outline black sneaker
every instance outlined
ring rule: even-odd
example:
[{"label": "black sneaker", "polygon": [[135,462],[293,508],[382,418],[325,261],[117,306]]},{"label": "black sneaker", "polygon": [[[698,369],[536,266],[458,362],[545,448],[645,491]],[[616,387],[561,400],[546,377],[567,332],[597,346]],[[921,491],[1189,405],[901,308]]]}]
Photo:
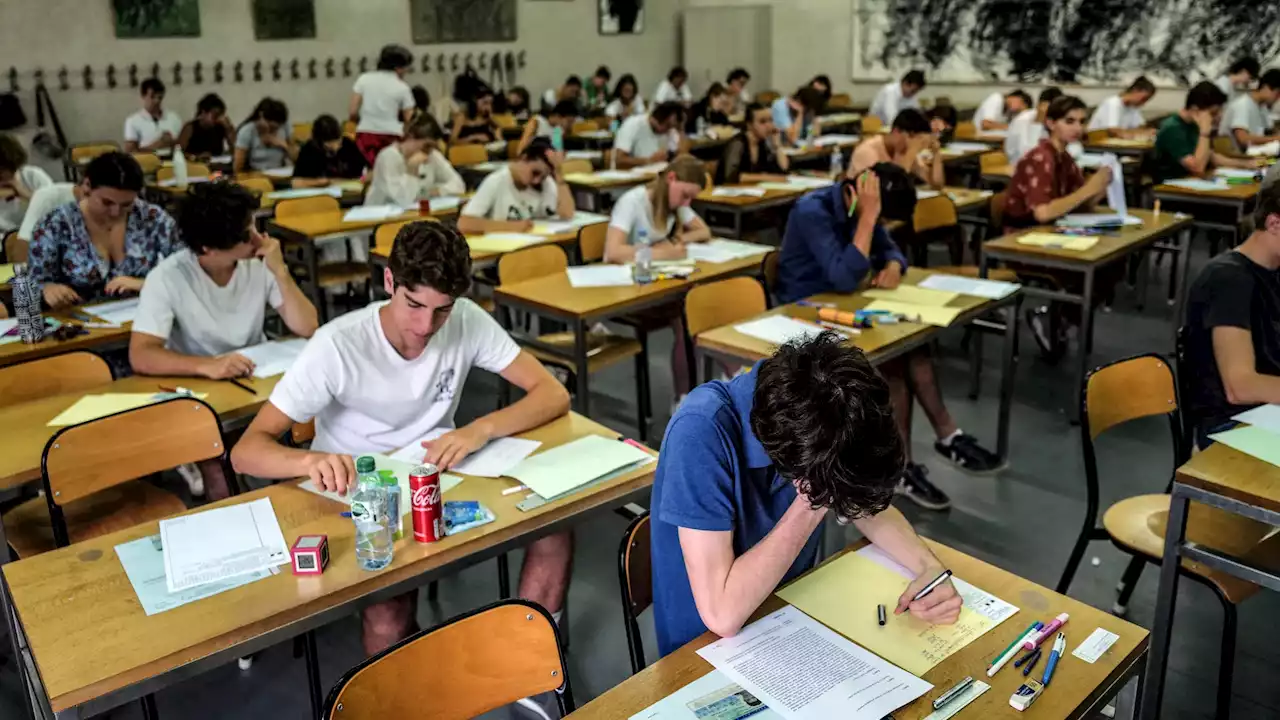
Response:
[{"label": "black sneaker", "polygon": [[982,447],[974,437],[965,433],[961,433],[946,444],[940,441],[935,442],[935,450],[947,460],[965,472],[978,475],[994,473],[1003,467],[1003,463],[998,455]]},{"label": "black sneaker", "polygon": [[908,463],[904,471],[896,492],[926,509],[938,511],[944,510],[950,507],[951,501],[945,493],[930,482],[927,477],[928,470],[920,464]]}]

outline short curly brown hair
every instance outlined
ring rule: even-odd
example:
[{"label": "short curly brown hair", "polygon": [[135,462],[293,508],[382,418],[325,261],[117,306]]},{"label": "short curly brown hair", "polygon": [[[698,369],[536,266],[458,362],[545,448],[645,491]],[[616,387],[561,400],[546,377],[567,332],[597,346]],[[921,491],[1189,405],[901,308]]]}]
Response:
[{"label": "short curly brown hair", "polygon": [[395,286],[404,286],[410,291],[423,285],[455,298],[462,296],[469,290],[471,282],[471,264],[469,247],[465,239],[454,227],[433,221],[407,223],[397,234],[389,259],[389,266]]},{"label": "short curly brown hair", "polygon": [[28,154],[17,139],[6,133],[0,133],[0,171],[15,173],[28,162]]}]

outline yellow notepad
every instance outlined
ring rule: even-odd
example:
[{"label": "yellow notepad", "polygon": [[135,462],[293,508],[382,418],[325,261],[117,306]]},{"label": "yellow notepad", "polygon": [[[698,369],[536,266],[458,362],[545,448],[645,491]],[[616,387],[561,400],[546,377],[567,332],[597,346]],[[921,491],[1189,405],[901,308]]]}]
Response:
[{"label": "yellow notepad", "polygon": [[536,235],[517,233],[494,233],[485,235],[467,238],[468,244],[472,251],[485,252],[511,252],[542,241],[544,239]]},{"label": "yellow notepad", "polygon": [[[851,552],[817,569],[779,591],[778,595],[811,617],[914,675],[920,676],[997,624],[994,620],[963,606],[958,622],[950,626],[930,625],[907,614],[893,615],[898,600],[909,584],[907,578],[863,555]],[[889,620],[883,627],[878,624],[877,605],[885,605]]]},{"label": "yellow notepad", "polygon": [[1022,244],[1075,251],[1085,251],[1091,249],[1099,242],[1099,238],[1095,236],[1082,236],[1048,233],[1028,233],[1017,238],[1017,243]]},{"label": "yellow notepad", "polygon": [[10,264],[0,264],[0,284],[7,283],[11,281],[15,273],[14,266],[11,262]]},{"label": "yellow notepad", "polygon": [[[82,396],[78,401],[47,423],[48,427],[60,427],[86,422],[120,412],[144,406],[158,401],[154,393],[108,393]],[[207,397],[207,393],[200,393],[193,396],[202,399]]]},{"label": "yellow notepad", "polygon": [[893,289],[886,289],[874,288],[861,292],[863,296],[879,300],[886,300],[917,305],[938,307],[945,306],[958,297],[958,293],[946,291],[942,291],[902,284]]},{"label": "yellow notepad", "polygon": [[950,326],[963,309],[957,307],[920,305],[888,300],[876,300],[866,306],[866,310],[880,310],[903,315],[913,321],[917,319],[924,324],[945,327]]}]

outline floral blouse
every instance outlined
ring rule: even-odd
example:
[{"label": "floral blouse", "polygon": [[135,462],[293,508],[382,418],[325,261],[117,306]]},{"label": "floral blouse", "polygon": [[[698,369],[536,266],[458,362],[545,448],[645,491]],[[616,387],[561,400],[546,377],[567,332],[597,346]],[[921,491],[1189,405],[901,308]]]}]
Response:
[{"label": "floral blouse", "polygon": [[107,281],[120,275],[144,278],[159,261],[176,250],[180,244],[175,220],[159,207],[139,199],[134,204],[127,220],[124,239],[124,258],[116,264],[100,255],[92,242],[78,203],[69,203],[56,208],[38,223],[32,234],[29,252],[29,270],[39,283],[56,283],[71,286],[86,301],[101,298]]}]

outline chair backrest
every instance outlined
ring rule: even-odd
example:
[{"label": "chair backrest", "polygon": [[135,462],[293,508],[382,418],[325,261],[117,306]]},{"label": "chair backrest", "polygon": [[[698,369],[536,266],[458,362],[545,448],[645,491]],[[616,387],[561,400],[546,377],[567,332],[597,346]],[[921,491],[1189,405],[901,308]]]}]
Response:
[{"label": "chair backrest", "polygon": [[578,239],[579,251],[579,257],[583,263],[594,263],[603,261],[608,227],[608,223],[596,223],[591,225],[584,226],[580,231]]},{"label": "chair backrest", "polygon": [[838,93],[833,95],[827,103],[829,107],[836,107],[843,108],[852,106],[852,99],[850,94],[846,93]]},{"label": "chair backrest", "polygon": [[758,93],[755,97],[755,102],[765,105],[770,105],[776,101],[780,96],[778,92],[770,90]]},{"label": "chair backrest", "polygon": [[382,253],[389,254],[393,247],[395,238],[403,227],[413,222],[434,221],[434,218],[426,217],[381,224],[374,230],[374,249]]},{"label": "chair backrest", "polygon": [[19,238],[16,231],[11,231],[4,236],[3,243],[3,248],[5,257],[7,263],[23,263],[27,262],[29,253],[29,247],[27,242]]},{"label": "chair backrest", "polygon": [[507,156],[509,160],[514,160],[518,158],[520,151],[520,139],[507,141]]},{"label": "chair backrest", "polygon": [[879,132],[883,126],[883,122],[878,116],[872,115],[864,115],[861,121],[862,134],[867,135]]},{"label": "chair backrest", "polygon": [[291,428],[290,433],[290,439],[294,446],[300,447],[309,443],[314,439],[316,432],[315,420],[314,419],[305,423],[294,423]]},{"label": "chair backrest", "polygon": [[645,659],[637,619],[653,603],[652,574],[652,559],[650,541],[651,530],[650,513],[646,512],[633,520],[624,533],[619,550],[619,576],[622,604],[633,674],[645,668]]},{"label": "chair backrest", "polygon": [[1007,189],[997,193],[990,198],[989,209],[991,224],[996,230],[997,235],[1003,234],[1005,207],[1008,195]]},{"label": "chair backrest", "polygon": [[758,281],[750,277],[737,277],[698,285],[685,294],[684,313],[686,330],[690,337],[695,337],[704,331],[723,326],[761,314],[767,309],[764,290]]},{"label": "chair backrest", "polygon": [[464,165],[472,165],[482,163],[488,161],[488,153],[486,147],[480,144],[456,144],[450,146],[448,150],[448,159],[451,164],[455,166]]},{"label": "chair backrest", "polygon": [[[207,177],[210,175],[210,169],[207,165],[200,163],[188,163],[187,168],[187,174],[188,178]],[[156,177],[159,182],[173,178],[174,174],[174,170],[172,166],[165,166],[156,170]]]},{"label": "chair backrest", "polygon": [[495,114],[490,117],[497,127],[501,129],[507,129],[514,128],[518,125],[513,114],[509,113],[505,113],[501,114]]},{"label": "chair backrest", "polygon": [[520,600],[507,600],[470,612],[412,636],[366,660],[347,672],[328,693],[322,717],[331,720],[380,720],[399,717],[423,717],[424,707],[435,720],[465,720],[524,698],[557,690],[562,712],[574,709],[557,629],[548,613],[536,604]]},{"label": "chair backrest", "polygon": [[1107,140],[1110,136],[1110,131],[1106,129],[1096,130],[1088,131],[1086,135],[1086,143],[1097,143]]},{"label": "chair backrest", "polygon": [[971,138],[977,136],[977,126],[971,121],[957,122],[954,134],[956,138]]},{"label": "chair backrest", "polygon": [[275,188],[272,182],[268,179],[264,177],[248,177],[244,178],[236,178],[235,183],[250,190],[261,195],[273,192]]},{"label": "chair backrest", "polygon": [[275,215],[278,219],[325,212],[335,212],[341,209],[337,198],[330,196],[310,196],[312,197],[295,198],[279,201],[275,206]]},{"label": "chair backrest", "polygon": [[571,134],[575,135],[583,133],[590,133],[598,130],[597,124],[592,121],[588,120],[573,123],[571,130]]},{"label": "chair backrest", "polygon": [[979,156],[980,170],[984,173],[991,172],[997,169],[1011,165],[1007,155],[1001,151],[985,153]]},{"label": "chair backrest", "polygon": [[0,407],[12,405],[55,395],[85,391],[108,384],[113,380],[109,365],[101,357],[86,351],[75,351],[20,363],[0,368]]},{"label": "chair backrest", "polygon": [[304,143],[310,140],[312,136],[313,127],[313,123],[309,122],[298,122],[292,124],[292,134],[295,140],[299,143]]},{"label": "chair backrest", "polygon": [[1234,154],[1236,150],[1233,138],[1223,135],[1213,137],[1212,146],[1213,151],[1222,154]]},{"label": "chair backrest", "polygon": [[1139,418],[1179,413],[1178,400],[1173,371],[1163,357],[1152,353],[1120,360],[1094,369],[1086,377],[1081,418],[1090,439],[1094,440],[1104,432],[1120,424]]},{"label": "chair backrest", "polygon": [[567,259],[563,250],[557,245],[548,244],[531,247],[502,255],[498,262],[498,273],[499,285],[505,285],[542,277],[558,272],[563,272],[567,267]]},{"label": "chair backrest", "polygon": [[343,125],[343,132],[344,136],[354,139],[356,133],[357,123],[351,120],[346,120]]},{"label": "chair backrest", "polygon": [[958,225],[957,212],[953,201],[944,194],[918,201],[916,205],[913,217],[913,227],[916,233],[920,233],[941,228],[954,227]]},{"label": "chair backrest", "polygon": [[771,294],[777,288],[779,276],[780,251],[771,251],[766,256],[763,262],[763,273],[766,284],[766,288]]},{"label": "chair backrest", "polygon": [[584,159],[570,159],[562,162],[561,167],[561,175],[577,174],[582,173],[591,173],[594,169],[591,161]]},{"label": "chair backrest", "polygon": [[138,163],[144,174],[156,174],[163,164],[163,161],[155,153],[149,153],[141,152],[139,153],[133,153],[132,156]]},{"label": "chair backrest", "polygon": [[96,142],[73,145],[68,150],[71,161],[77,163],[95,158],[100,155],[110,152],[119,150],[119,145],[111,141]]}]

